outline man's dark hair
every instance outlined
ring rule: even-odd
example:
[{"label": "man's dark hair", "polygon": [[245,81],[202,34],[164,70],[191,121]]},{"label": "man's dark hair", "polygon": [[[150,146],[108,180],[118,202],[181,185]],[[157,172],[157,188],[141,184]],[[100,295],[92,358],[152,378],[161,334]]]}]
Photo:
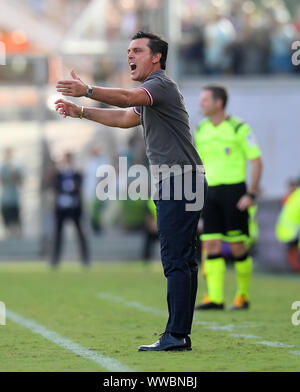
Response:
[{"label": "man's dark hair", "polygon": [[223,106],[223,108],[225,108],[227,104],[228,100],[228,93],[225,87],[220,85],[208,85],[204,87],[203,90],[206,90],[211,91],[214,99],[217,100],[219,99],[222,100]]},{"label": "man's dark hair", "polygon": [[132,40],[134,40],[144,38],[148,38],[149,40],[148,46],[151,50],[152,54],[161,53],[161,57],[160,61],[161,69],[165,70],[166,68],[166,64],[168,52],[168,43],[159,36],[152,33],[146,33],[142,31],[138,31],[132,38]]}]

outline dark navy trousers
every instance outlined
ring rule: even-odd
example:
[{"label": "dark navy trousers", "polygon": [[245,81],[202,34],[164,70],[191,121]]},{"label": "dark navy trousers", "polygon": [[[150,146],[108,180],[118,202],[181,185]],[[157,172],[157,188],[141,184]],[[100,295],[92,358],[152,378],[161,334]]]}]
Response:
[{"label": "dark navy trousers", "polygon": [[[162,264],[163,264],[164,274],[167,279],[167,297],[169,316],[165,332],[181,334],[190,334],[193,318],[196,297],[198,285],[198,264],[196,260],[197,228],[201,210],[193,211],[186,211],[186,204],[191,202],[186,200],[184,196],[181,200],[174,200],[174,177],[170,177],[170,200],[163,200],[162,193],[163,181],[159,185],[159,200],[156,201],[157,215],[157,223],[160,243]],[[207,183],[203,174],[202,176],[203,187],[201,187],[202,197],[206,196],[207,188]],[[192,183],[195,190],[195,182],[199,180],[199,175],[193,172]]]}]

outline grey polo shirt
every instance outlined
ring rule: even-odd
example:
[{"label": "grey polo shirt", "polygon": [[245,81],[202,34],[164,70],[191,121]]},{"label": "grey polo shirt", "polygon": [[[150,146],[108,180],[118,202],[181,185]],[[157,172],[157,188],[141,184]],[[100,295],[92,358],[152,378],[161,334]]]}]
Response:
[{"label": "grey polo shirt", "polygon": [[188,165],[194,170],[201,168],[200,171],[204,172],[202,162],[196,149],[195,149],[189,123],[189,117],[185,105],[183,97],[174,81],[167,76],[164,70],[158,70],[150,75],[139,87],[145,90],[149,97],[150,102],[150,106],[141,106],[133,108],[134,112],[141,117],[146,148],[146,153],[149,160],[150,166],[157,166],[166,165],[170,167],[178,164],[181,168]]}]

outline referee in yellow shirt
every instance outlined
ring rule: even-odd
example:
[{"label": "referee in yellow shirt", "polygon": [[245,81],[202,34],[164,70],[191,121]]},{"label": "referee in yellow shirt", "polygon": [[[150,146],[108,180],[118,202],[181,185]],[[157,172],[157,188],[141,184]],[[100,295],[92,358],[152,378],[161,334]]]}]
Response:
[{"label": "referee in yellow shirt", "polygon": [[[196,149],[202,158],[209,187],[207,199],[203,212],[204,230],[201,236],[206,254],[204,269],[207,283],[208,295],[200,305],[196,306],[196,310],[224,309],[224,291],[225,261],[222,255],[222,241],[228,242],[233,256],[237,278],[237,292],[231,309],[247,309],[249,305],[249,291],[252,272],[252,258],[247,252],[246,242],[248,237],[248,208],[255,203],[262,171],[261,153],[251,128],[239,118],[230,116],[225,112],[228,99],[228,94],[224,86],[210,85],[204,88],[201,96],[200,105],[205,119],[199,124],[195,136]],[[252,165],[250,186],[246,186],[247,166],[248,160]]]}]

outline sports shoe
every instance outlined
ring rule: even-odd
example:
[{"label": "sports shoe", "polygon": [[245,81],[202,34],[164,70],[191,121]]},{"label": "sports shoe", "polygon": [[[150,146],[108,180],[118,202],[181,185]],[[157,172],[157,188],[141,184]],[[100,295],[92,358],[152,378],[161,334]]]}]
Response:
[{"label": "sports shoe", "polygon": [[207,293],[206,292],[203,296],[203,299],[201,303],[203,304],[207,303],[212,302],[209,297]]},{"label": "sports shoe", "polygon": [[229,309],[232,310],[241,310],[248,309],[250,305],[250,303],[246,298],[244,295],[239,295],[235,297],[233,305],[231,305]]},{"label": "sports shoe", "polygon": [[163,333],[158,341],[151,345],[143,345],[138,348],[138,351],[186,351],[184,350],[190,351],[192,350],[191,345],[191,341],[189,337],[181,338],[180,339],[176,338],[166,331],[165,333]]},{"label": "sports shoe", "polygon": [[185,337],[187,350],[190,350],[188,351],[192,350],[192,344],[191,339],[188,335]]},{"label": "sports shoe", "polygon": [[218,310],[222,310],[224,309],[224,305],[223,303],[219,304],[212,302],[207,293],[205,293],[203,299],[201,303],[195,307],[195,310],[208,310],[213,309]]},{"label": "sports shoe", "polygon": [[195,309],[196,310],[223,310],[224,308],[224,303],[219,304],[212,302],[208,302],[206,303],[201,303],[201,304],[196,306]]}]

